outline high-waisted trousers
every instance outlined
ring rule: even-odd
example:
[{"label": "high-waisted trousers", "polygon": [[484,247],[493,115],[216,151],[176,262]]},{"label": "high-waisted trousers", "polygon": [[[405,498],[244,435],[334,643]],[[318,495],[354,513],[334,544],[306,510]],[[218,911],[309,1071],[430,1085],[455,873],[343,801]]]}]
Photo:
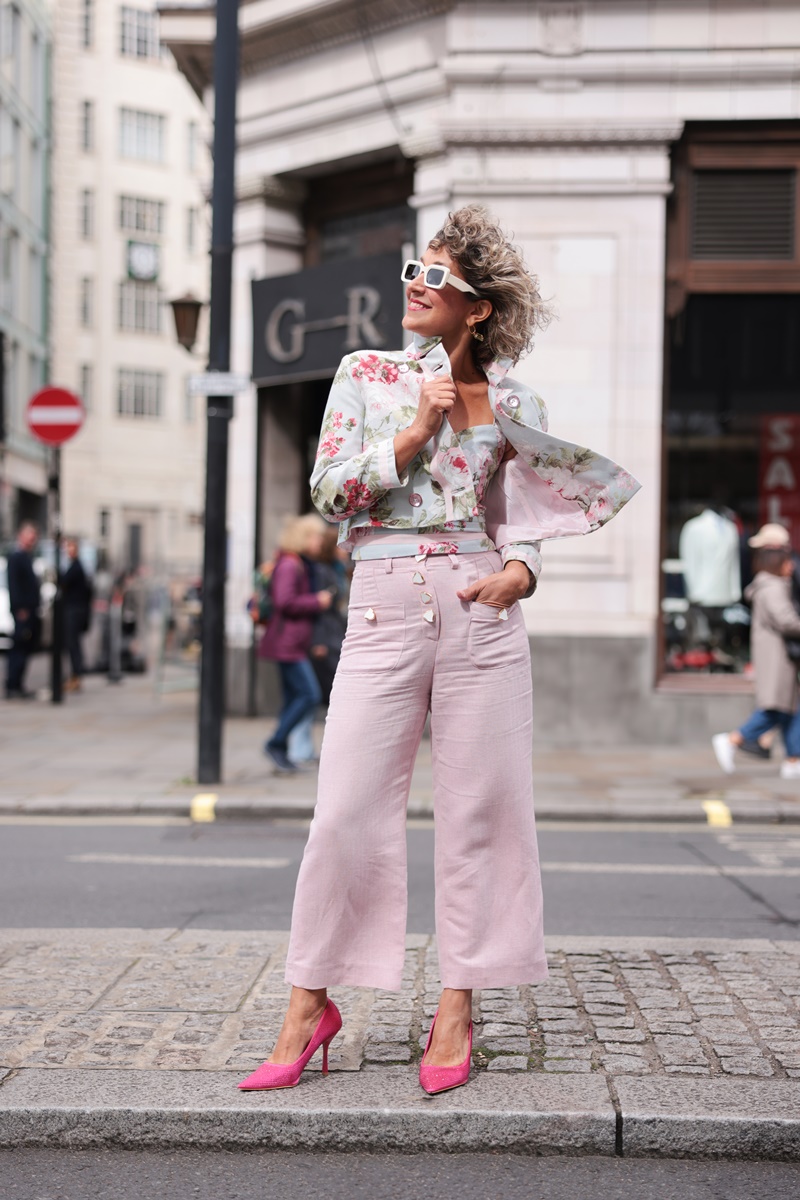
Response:
[{"label": "high-waisted trousers", "polygon": [[407,910],[406,809],[416,752],[430,711],[435,828],[435,913],[441,983],[461,990],[538,982],[547,976],[542,923],[542,899],[532,792],[532,686],[528,638],[519,604],[512,605],[504,622],[492,606],[461,601],[456,592],[503,566],[494,552],[447,557],[395,558],[358,562],[354,574],[346,635],[330,701],[321,754],[317,803],[297,884],[286,970],[286,982],[308,989],[348,985],[400,990],[403,967]]}]

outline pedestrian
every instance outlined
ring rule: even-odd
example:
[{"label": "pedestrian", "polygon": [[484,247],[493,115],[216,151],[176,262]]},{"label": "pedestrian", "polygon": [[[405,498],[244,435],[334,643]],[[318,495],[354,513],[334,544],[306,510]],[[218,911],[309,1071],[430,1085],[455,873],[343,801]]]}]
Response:
[{"label": "pedestrian", "polygon": [[259,656],[277,663],[281,679],[282,705],[275,730],[264,746],[264,751],[279,771],[292,773],[297,768],[288,755],[288,739],[291,732],[320,704],[321,692],[309,656],[315,617],[330,606],[333,597],[328,590],[314,588],[312,559],[319,554],[325,525],[315,513],[289,520],[283,532],[270,582],[272,612],[260,643]]},{"label": "pedestrian", "polygon": [[40,583],[33,565],[33,551],[38,541],[38,529],[32,522],[24,522],[18,531],[16,547],[9,555],[7,561],[7,572],[10,610],[14,621],[13,643],[8,653],[5,695],[7,699],[28,699],[33,697],[34,693],[25,689],[25,677],[30,657],[38,647],[41,629],[40,606]]},{"label": "pedestrian", "polygon": [[342,604],[346,597],[348,584],[346,568],[337,551],[337,529],[328,526],[324,532],[319,560],[315,565],[317,587],[329,590],[332,595],[332,605],[316,617],[312,636],[311,659],[321,690],[321,704],[328,705],[346,631],[346,619],[342,610]]},{"label": "pedestrian", "polygon": [[65,684],[65,691],[79,691],[85,671],[81,637],[88,631],[91,617],[92,588],[79,556],[79,546],[76,539],[68,538],[64,542],[69,564],[61,579],[62,600],[65,643],[70,662],[70,675]]},{"label": "pedestrian", "polygon": [[794,565],[788,543],[776,547],[769,535],[770,527],[766,526],[748,541],[757,552],[755,577],[745,590],[745,598],[752,606],[751,635],[751,654],[755,675],[756,707],[745,723],[738,730],[713,735],[712,746],[720,768],[729,775],[736,770],[736,751],[757,744],[764,734],[777,727],[783,736],[786,754],[780,770],[783,779],[800,779],[800,714],[798,710],[798,665],[788,656],[786,638],[800,638],[800,617],[792,602],[791,590]]},{"label": "pedestrian", "polygon": [[401,989],[406,923],[406,806],[415,755],[430,712],[436,832],[436,920],[442,993],[420,1068],[420,1083],[429,1094],[466,1083],[470,1069],[472,989],[529,984],[547,977],[531,774],[532,716],[529,642],[519,600],[533,593],[540,566],[540,539],[592,532],[616,513],[639,486],[625,471],[594,453],[547,435],[544,402],[507,371],[530,348],[534,327],[543,325],[547,310],[519,251],[481,207],[451,213],[422,256],[403,267],[407,304],[404,326],[415,338],[405,352],[361,351],[346,356],[334,378],[311,482],[313,501],[325,517],[341,524],[340,541],[355,558],[347,630],[325,725],[316,808],[296,890],[285,977],[292,987],[287,1014],[271,1058],[239,1086],[245,1090],[293,1086],[320,1045],[326,1070],[328,1044],[341,1027],[341,1017],[326,993],[329,985]]},{"label": "pedestrian", "polygon": [[[337,530],[328,526],[323,533],[319,555],[313,562],[314,588],[331,591],[332,605],[314,619],[309,658],[320,688],[320,703],[327,706],[346,630],[346,621],[341,611],[340,604],[346,588],[346,569],[337,554]],[[316,764],[318,760],[313,740],[314,709],[293,729],[288,742],[288,756],[295,765],[304,766]]]}]

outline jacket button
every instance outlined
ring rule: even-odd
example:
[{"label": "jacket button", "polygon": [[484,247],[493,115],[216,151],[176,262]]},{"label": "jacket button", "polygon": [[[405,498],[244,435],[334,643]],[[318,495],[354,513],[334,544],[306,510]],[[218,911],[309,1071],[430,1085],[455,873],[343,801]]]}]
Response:
[{"label": "jacket button", "polygon": [[518,408],[520,404],[520,400],[518,396],[512,394],[506,401],[506,407],[514,410]]},{"label": "jacket button", "polygon": [[407,362],[403,362],[399,364],[398,369],[399,373],[407,373],[409,370],[409,366]]},{"label": "jacket button", "polygon": [[408,503],[413,507],[420,507],[423,503],[423,499],[421,495],[417,493],[411,493],[408,498]]}]

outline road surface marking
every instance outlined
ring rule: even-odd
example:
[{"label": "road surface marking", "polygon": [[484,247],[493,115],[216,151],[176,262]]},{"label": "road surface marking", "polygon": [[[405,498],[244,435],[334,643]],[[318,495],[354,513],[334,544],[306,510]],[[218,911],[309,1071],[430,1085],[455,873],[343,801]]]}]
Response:
[{"label": "road surface marking", "polygon": [[654,864],[591,862],[554,862],[542,861],[540,865],[543,872],[562,873],[617,874],[643,874],[709,876],[726,875],[731,876],[800,877],[800,867],[766,867],[746,865],[737,866],[733,865],[708,866],[696,864]]},{"label": "road surface marking", "polygon": [[195,795],[191,801],[190,814],[192,821],[197,822],[213,822],[215,819],[215,808],[218,798],[217,794],[211,793],[201,793]]},{"label": "road surface marking", "polygon": [[[542,872],[571,874],[575,873],[619,875],[628,874],[675,876],[704,876],[711,877],[721,875],[800,878],[800,867],[764,867],[748,865],[736,866],[727,865],[718,867],[695,864],[673,864],[543,861],[541,867]],[[278,869],[289,866],[291,859],[215,857],[104,853],[85,853],[66,857],[67,862],[86,864],[135,865]]]},{"label": "road surface marking", "polygon": [[132,854],[100,853],[87,853],[67,856],[66,861],[75,863],[94,864],[209,867],[277,869],[288,866],[291,860],[284,858],[241,858]]},{"label": "road surface marking", "polygon": [[729,808],[722,800],[717,799],[713,800],[706,800],[702,802],[702,808],[706,814],[708,826],[716,827],[730,827],[733,823],[733,819]]}]

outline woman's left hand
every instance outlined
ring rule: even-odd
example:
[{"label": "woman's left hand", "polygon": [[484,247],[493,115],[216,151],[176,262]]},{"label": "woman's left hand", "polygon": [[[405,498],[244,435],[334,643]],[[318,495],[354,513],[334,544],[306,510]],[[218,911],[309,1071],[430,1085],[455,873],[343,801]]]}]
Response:
[{"label": "woman's left hand", "polygon": [[461,600],[486,604],[499,608],[509,607],[525,595],[530,585],[530,574],[525,564],[516,560],[511,560],[501,572],[483,577],[475,583],[456,593]]}]

